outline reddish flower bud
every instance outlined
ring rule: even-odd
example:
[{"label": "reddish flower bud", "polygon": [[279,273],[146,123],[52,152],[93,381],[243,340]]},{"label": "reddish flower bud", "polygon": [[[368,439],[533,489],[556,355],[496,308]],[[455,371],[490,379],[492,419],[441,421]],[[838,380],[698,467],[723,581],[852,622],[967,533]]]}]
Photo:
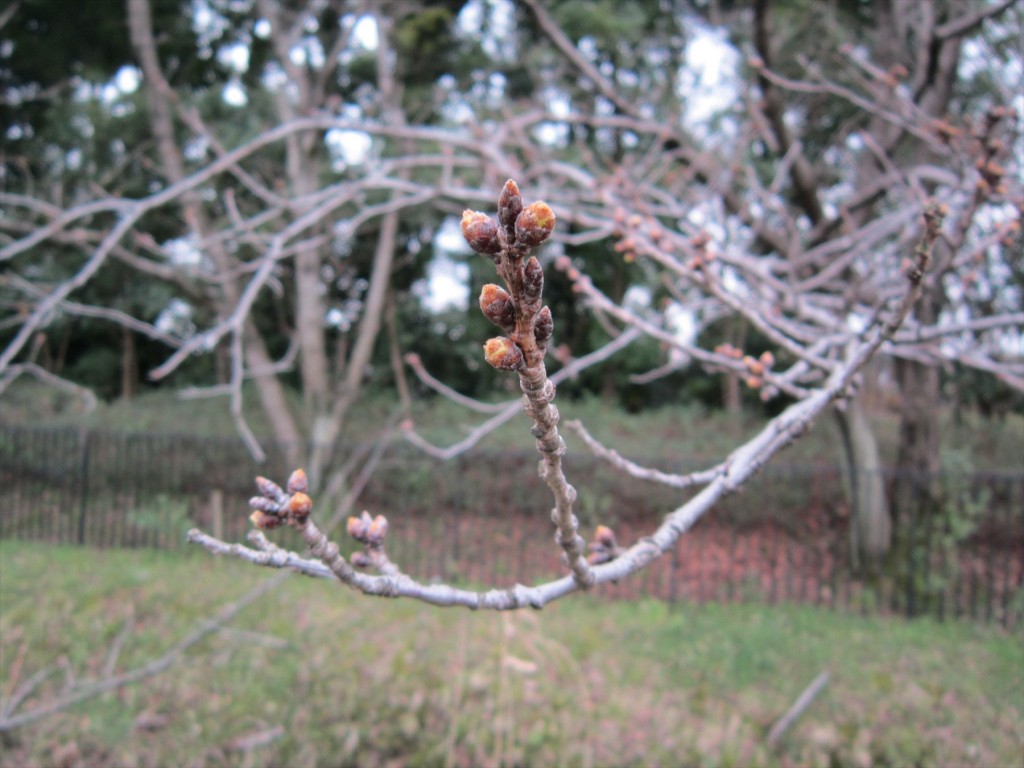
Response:
[{"label": "reddish flower bud", "polygon": [[764,368],[769,369],[773,367],[775,361],[774,356],[771,351],[765,351],[760,355],[759,360],[764,367]]},{"label": "reddish flower bud", "polygon": [[298,493],[304,493],[308,492],[308,479],[303,469],[297,469],[290,475],[287,485],[288,492],[293,494]]},{"label": "reddish flower bud", "polygon": [[488,340],[484,346],[485,358],[488,363],[499,370],[518,370],[524,365],[524,357],[520,348],[508,338],[499,337]]},{"label": "reddish flower bud", "polygon": [[511,229],[523,208],[523,204],[519,188],[515,181],[510,179],[505,184],[499,196],[498,205],[498,215],[500,223],[505,227]]},{"label": "reddish flower bud", "polygon": [[346,528],[348,534],[354,539],[358,541],[365,541],[366,535],[366,531],[368,527],[368,516],[365,512],[362,517],[356,517],[352,516],[348,517]]},{"label": "reddish flower bud", "polygon": [[753,376],[761,376],[764,372],[764,365],[759,361],[748,355],[743,358],[743,363]]},{"label": "reddish flower bud", "polygon": [[539,301],[543,290],[544,280],[543,270],[536,257],[530,257],[524,267],[523,297],[529,302]]},{"label": "reddish flower bud", "polygon": [[488,284],[483,287],[479,300],[480,309],[488,320],[506,332],[511,332],[515,325],[515,307],[511,296],[499,286],[494,284]]},{"label": "reddish flower bud", "polygon": [[377,515],[369,525],[366,532],[366,538],[370,544],[381,545],[388,530],[388,520],[382,515]]},{"label": "reddish flower bud", "polygon": [[595,541],[606,548],[613,549],[617,546],[614,532],[608,527],[604,525],[598,525],[595,531]]},{"label": "reddish flower bud", "polygon": [[534,320],[534,336],[538,345],[545,346],[551,338],[553,331],[553,319],[549,306],[544,306],[537,315]]},{"label": "reddish flower bud", "polygon": [[524,208],[515,220],[515,231],[517,244],[531,248],[538,246],[549,238],[555,226],[555,214],[546,203],[537,201]]},{"label": "reddish flower bud", "polygon": [[276,528],[282,524],[282,519],[274,515],[268,514],[260,510],[256,510],[250,516],[250,520],[257,529],[263,530]]},{"label": "reddish flower bud", "polygon": [[464,237],[471,249],[478,253],[490,255],[495,255],[501,252],[501,243],[498,236],[498,227],[494,220],[484,213],[473,211],[466,209],[463,214],[461,226]]},{"label": "reddish flower bud", "polygon": [[292,495],[287,507],[290,515],[296,520],[301,521],[308,517],[312,509],[312,501],[310,497],[304,493],[299,492]]}]

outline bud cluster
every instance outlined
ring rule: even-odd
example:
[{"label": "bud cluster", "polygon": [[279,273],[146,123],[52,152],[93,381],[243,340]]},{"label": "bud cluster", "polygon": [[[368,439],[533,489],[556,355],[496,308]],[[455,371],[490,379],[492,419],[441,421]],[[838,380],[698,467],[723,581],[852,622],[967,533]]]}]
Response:
[{"label": "bud cluster", "polygon": [[544,282],[543,269],[536,257],[524,258],[529,250],[537,247],[549,238],[555,227],[555,215],[549,205],[539,201],[525,206],[517,183],[509,179],[499,195],[496,220],[486,214],[470,210],[464,211],[461,224],[464,237],[472,250],[491,257],[508,290],[493,284],[485,285],[479,297],[479,306],[486,318],[508,335],[491,339],[484,345],[485,360],[494,367],[503,370],[518,371],[541,362],[553,332],[553,322],[550,310],[541,303]]},{"label": "bud cluster", "polygon": [[628,264],[635,263],[640,253],[652,253],[660,255],[671,255],[676,249],[673,239],[655,217],[644,217],[638,214],[628,214],[623,208],[616,208],[613,215],[615,225],[612,233],[616,240],[612,250],[622,255],[623,261]]},{"label": "bud cluster", "polygon": [[1001,123],[1013,118],[1013,111],[1000,105],[989,109],[982,120],[977,121],[973,134],[976,150],[975,167],[978,173],[976,188],[978,195],[984,197],[995,196],[1000,197],[1006,195],[1009,189],[1005,178],[1007,170],[998,158],[1006,153],[1006,143],[998,134],[998,129]]},{"label": "bud cluster", "polygon": [[709,247],[711,240],[710,235],[705,232],[701,232],[690,239],[690,244],[694,251],[694,253],[688,264],[691,270],[699,270],[715,259],[715,253]]},{"label": "bud cluster", "polygon": [[524,207],[518,185],[510,179],[503,187],[498,203],[498,222],[483,212],[464,210],[461,225],[464,237],[471,248],[478,253],[497,256],[506,248],[511,251],[514,257],[522,257],[527,250],[539,246],[549,238],[554,229],[556,217],[553,211],[547,203],[538,201]]},{"label": "bud cluster", "polygon": [[308,480],[303,469],[297,469],[291,475],[287,484],[287,491],[265,477],[256,477],[256,483],[261,495],[250,498],[249,505],[254,510],[250,519],[257,529],[273,529],[285,524],[294,525],[304,524],[312,511],[312,499],[307,495],[308,487]]},{"label": "bud cluster", "polygon": [[757,359],[750,355],[745,355],[742,350],[728,343],[724,343],[716,346],[714,350],[716,354],[741,362],[746,371],[745,384],[752,389],[759,389],[764,385],[766,374],[770,372],[775,363],[774,355],[769,351],[765,351]]},{"label": "bud cluster", "polygon": [[715,346],[714,353],[739,360],[744,356],[742,350],[729,343],[723,343]]},{"label": "bud cluster", "polygon": [[745,383],[752,389],[759,389],[764,383],[764,375],[774,366],[774,355],[769,351],[765,351],[760,357],[756,359],[749,355],[743,356],[742,361],[747,369],[748,375]]},{"label": "bud cluster", "polygon": [[382,514],[372,518],[365,509],[359,517],[350,516],[347,521],[347,532],[354,540],[371,547],[381,547],[388,530],[388,521]]}]

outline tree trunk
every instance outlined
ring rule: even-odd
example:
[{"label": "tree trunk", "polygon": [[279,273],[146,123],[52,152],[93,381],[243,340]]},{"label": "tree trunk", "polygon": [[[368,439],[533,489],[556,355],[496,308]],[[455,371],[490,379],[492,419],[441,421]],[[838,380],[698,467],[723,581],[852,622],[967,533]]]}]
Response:
[{"label": "tree trunk", "polygon": [[939,472],[938,405],[940,399],[938,370],[932,366],[910,361],[899,361],[896,367],[902,394],[898,450],[896,464],[900,474],[896,486],[895,504],[902,522],[914,522],[907,515],[923,508],[931,496],[930,481]]},{"label": "tree trunk", "polygon": [[[132,44],[140,61],[146,83],[151,125],[164,173],[169,183],[180,181],[185,175],[182,154],[175,141],[170,108],[175,94],[161,71],[152,32],[151,10],[148,0],[128,0],[128,21]],[[288,446],[288,461],[295,461],[294,451],[300,444],[301,434],[288,406],[283,387],[275,376],[263,374],[255,377],[258,395],[265,414],[275,436]],[[272,361],[261,336],[250,319],[245,326],[244,364],[251,371],[268,371]],[[213,229],[197,194],[183,195],[184,218],[199,242],[206,242],[206,233]],[[211,239],[207,249],[219,275],[231,275],[233,266],[232,259],[218,239]],[[237,303],[242,293],[234,280],[223,280],[218,300],[222,314],[226,316]]]},{"label": "tree trunk", "polygon": [[346,415],[361,393],[362,381],[371,360],[372,354],[382,323],[397,242],[398,224],[398,211],[392,210],[383,215],[367,292],[355,342],[348,360],[345,375],[334,394],[330,412],[317,417],[313,427],[312,444],[307,469],[311,488],[319,488],[325,468],[329,466],[333,446],[342,432]]},{"label": "tree trunk", "polygon": [[892,541],[892,522],[886,495],[880,455],[877,442],[859,396],[848,401],[845,411],[833,410],[843,439],[844,473],[851,510],[850,532],[851,538],[851,556],[855,570],[874,572],[890,550]]},{"label": "tree trunk", "polygon": [[[329,410],[329,364],[327,351],[321,275],[322,255],[317,245],[301,248],[295,255],[295,332],[298,336],[300,370],[305,404],[309,415],[315,418]],[[287,142],[287,169],[290,186],[296,197],[302,198],[317,191],[317,170],[315,158],[300,136],[291,136]],[[282,92],[278,100],[286,100],[287,96]],[[285,120],[290,115],[282,114]]]},{"label": "tree trunk", "polygon": [[397,308],[397,298],[394,291],[392,291],[387,302],[385,320],[387,327],[389,343],[389,356],[395,379],[395,384],[402,410],[407,419],[411,416],[412,401],[409,386],[405,372],[398,331]]},{"label": "tree trunk", "polygon": [[138,371],[138,359],[136,342],[134,332],[126,327],[122,327],[122,335],[121,398],[125,400],[132,400],[137,393]]},{"label": "tree trunk", "polygon": [[[742,414],[742,400],[741,377],[732,371],[727,371],[722,377],[722,396],[724,409],[731,416],[737,418]],[[742,317],[728,319],[727,342],[737,349],[744,349],[746,342],[748,324]]]},{"label": "tree trunk", "polygon": [[[893,500],[893,518],[899,538],[908,548],[908,612],[913,613],[914,577],[916,550],[912,543],[920,533],[919,526],[933,508],[932,482],[940,464],[937,419],[941,402],[938,370],[934,367],[900,359],[894,368],[900,395],[900,423]],[[932,4],[899,2],[886,0],[875,5],[877,30],[874,51],[877,63],[883,67],[908,64],[907,84],[914,90],[920,110],[935,118],[942,118],[948,110],[957,76],[962,42],[961,34],[938,38],[935,33],[939,19]],[[940,255],[941,240],[930,273],[926,275],[923,295],[914,310],[922,324],[934,323],[946,301],[942,286],[942,273],[951,262]],[[870,133],[890,156],[899,157],[899,143],[906,138],[901,127],[876,116],[869,127]],[[866,152],[859,171],[862,181],[870,183],[883,169]],[[945,10],[948,17],[958,17],[968,12],[973,4],[967,0],[953,0]],[[908,49],[907,41],[916,38],[920,41],[917,48]],[[906,163],[922,160],[908,155],[900,160]],[[870,215],[869,205],[857,214],[864,218]],[[927,150],[920,145],[914,154],[919,155]],[[924,41],[931,41],[928,47],[921,47]],[[912,59],[907,56],[912,49],[915,53]]]},{"label": "tree trunk", "polygon": [[[898,472],[894,502],[898,524],[911,527],[920,520],[922,512],[930,509],[933,499],[932,484],[940,468],[939,437],[939,412],[941,404],[940,377],[938,367],[907,360],[896,360],[895,371],[900,393],[900,422],[896,465]],[[943,299],[941,285],[933,282],[917,306],[917,314],[921,322],[930,324],[936,322]]]}]

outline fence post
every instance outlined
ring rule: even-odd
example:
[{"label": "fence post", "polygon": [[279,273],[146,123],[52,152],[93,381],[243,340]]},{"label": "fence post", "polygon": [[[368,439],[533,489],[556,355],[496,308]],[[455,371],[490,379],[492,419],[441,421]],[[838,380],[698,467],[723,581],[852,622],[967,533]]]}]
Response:
[{"label": "fence post", "polygon": [[77,538],[79,546],[85,544],[85,520],[88,502],[89,480],[89,455],[90,433],[89,428],[83,427],[78,431],[79,453],[79,514]]}]

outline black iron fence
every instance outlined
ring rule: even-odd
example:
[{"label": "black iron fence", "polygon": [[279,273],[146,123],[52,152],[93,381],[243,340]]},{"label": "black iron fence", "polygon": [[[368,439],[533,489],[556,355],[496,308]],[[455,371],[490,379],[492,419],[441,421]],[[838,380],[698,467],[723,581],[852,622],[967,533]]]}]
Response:
[{"label": "black iron fence", "polygon": [[[634,578],[603,590],[615,597],[653,596],[670,600],[796,600],[864,611],[952,617],[967,616],[1012,627],[1024,623],[1024,473],[947,473],[933,478],[886,473],[888,487],[908,481],[929,490],[912,526],[902,526],[883,570],[868,577],[856,575],[850,561],[850,519],[840,471],[831,465],[797,466],[776,463],[713,511],[680,541],[677,549]],[[267,463],[258,466],[236,439],[0,426],[0,536],[102,547],[184,547],[186,530],[196,526],[227,540],[243,540],[249,526],[247,502],[257,473],[281,480],[290,472],[280,446],[271,446]],[[463,583],[499,585],[560,573],[558,551],[551,543],[548,492],[537,476],[535,452],[478,451],[441,464],[400,442],[392,446],[360,498],[360,507],[390,517],[389,554],[403,569],[421,578],[438,578]],[[598,523],[610,524],[625,544],[648,532],[689,495],[622,476],[588,456],[567,457],[567,473],[580,491],[576,510],[586,531]],[[285,546],[301,547],[292,533],[274,531],[274,540]],[[340,447],[342,460],[362,447]]]}]

